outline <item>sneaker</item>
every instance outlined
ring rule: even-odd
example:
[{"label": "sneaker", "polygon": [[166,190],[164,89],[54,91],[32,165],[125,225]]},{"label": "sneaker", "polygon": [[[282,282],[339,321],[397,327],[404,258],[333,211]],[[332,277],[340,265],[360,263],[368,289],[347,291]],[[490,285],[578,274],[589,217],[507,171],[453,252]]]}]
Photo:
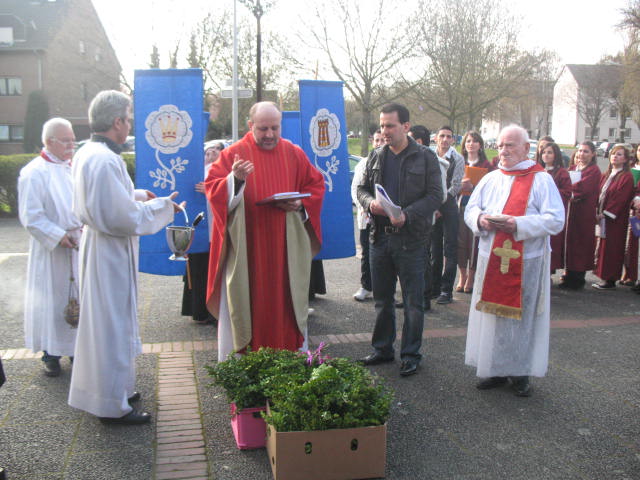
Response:
[{"label": "sneaker", "polygon": [[452,295],[449,293],[441,292],[436,301],[437,304],[448,304],[452,303]]},{"label": "sneaker", "polygon": [[616,289],[615,282],[611,281],[604,281],[606,282],[596,283],[592,284],[592,287],[596,289],[604,290],[611,289]]},{"label": "sneaker", "polygon": [[361,287],[353,296],[353,298],[357,301],[363,301],[368,298],[372,298],[372,292]]}]

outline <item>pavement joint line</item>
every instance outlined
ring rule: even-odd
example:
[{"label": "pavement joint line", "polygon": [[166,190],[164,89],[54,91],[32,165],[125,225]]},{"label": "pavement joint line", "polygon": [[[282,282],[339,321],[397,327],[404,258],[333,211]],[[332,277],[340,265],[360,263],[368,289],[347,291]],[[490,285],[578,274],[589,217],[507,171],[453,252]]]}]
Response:
[{"label": "pavement joint line", "polygon": [[[186,342],[162,342],[158,360],[156,435],[154,458],[154,473],[157,480],[168,479],[191,478],[208,474],[208,467],[204,429],[198,396],[195,366],[192,352],[195,351],[193,341]],[[181,386],[161,384],[160,379],[180,379]]]},{"label": "pavement joint line", "polygon": [[[192,360],[188,363],[175,360],[188,358],[193,351],[217,351],[217,341],[195,341],[187,340],[178,342],[170,342],[148,343],[143,344],[143,354],[160,354],[166,362],[160,371],[159,377],[163,382],[170,379],[182,382],[184,378],[192,378],[195,370]],[[640,317],[635,316],[608,317],[589,319],[568,319],[551,321],[551,329],[560,330],[622,326],[640,324]],[[309,341],[316,346],[322,342],[337,344],[365,343],[370,341],[371,333],[341,333],[339,334],[326,334],[310,336]],[[8,348],[0,351],[0,360],[18,360],[40,358],[43,352],[32,353],[28,348]],[[441,338],[466,336],[466,327],[424,329],[422,338]]]}]

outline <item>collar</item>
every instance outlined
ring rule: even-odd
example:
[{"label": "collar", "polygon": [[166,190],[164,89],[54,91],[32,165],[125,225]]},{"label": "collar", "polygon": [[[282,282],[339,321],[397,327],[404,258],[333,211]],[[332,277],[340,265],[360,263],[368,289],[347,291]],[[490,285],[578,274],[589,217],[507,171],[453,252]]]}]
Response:
[{"label": "collar", "polygon": [[117,144],[110,139],[102,135],[94,133],[91,137],[91,141],[96,142],[103,143],[113,152],[119,155],[123,150],[123,146]]},{"label": "collar", "polygon": [[499,162],[498,167],[500,170],[509,172],[510,171],[525,170],[531,168],[534,164],[535,166],[535,162],[529,159],[526,159],[522,161],[513,166],[508,168],[504,166],[503,166],[501,162]]},{"label": "collar", "polygon": [[53,154],[44,148],[41,151],[40,156],[46,161],[54,164],[65,165],[69,165],[71,164],[71,160],[62,160],[57,157]]}]

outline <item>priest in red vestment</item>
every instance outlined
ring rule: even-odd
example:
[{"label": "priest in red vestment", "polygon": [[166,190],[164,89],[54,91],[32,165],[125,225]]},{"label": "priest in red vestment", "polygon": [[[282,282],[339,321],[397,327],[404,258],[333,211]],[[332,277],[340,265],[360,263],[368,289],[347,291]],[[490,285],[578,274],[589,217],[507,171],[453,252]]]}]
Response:
[{"label": "priest in red vestment", "polygon": [[[287,140],[280,138],[281,113],[272,102],[259,102],[250,109],[249,131],[242,139],[223,151],[211,168],[205,182],[205,191],[212,208],[214,220],[211,244],[207,300],[208,309],[218,320],[218,358],[223,361],[229,353],[243,351],[248,347],[254,350],[262,346],[294,350],[300,348],[305,341],[308,310],[308,294],[311,260],[320,247],[321,239],[320,213],[324,194],[324,177],[310,162],[302,150]],[[273,195],[286,192],[310,194],[307,198],[260,202]]]},{"label": "priest in red vestment", "polygon": [[594,234],[596,211],[599,191],[598,187],[601,176],[601,172],[596,162],[597,158],[594,144],[588,140],[579,145],[574,158],[575,163],[569,167],[570,172],[581,172],[573,174],[576,181],[572,182],[572,194],[568,204],[565,228],[565,242],[564,246],[565,262],[565,272],[559,285],[560,288],[580,289],[584,287],[586,271],[592,270],[594,266],[595,238]]},{"label": "priest in red vestment", "polygon": [[596,231],[598,239],[596,254],[596,266],[594,273],[604,281],[593,284],[594,289],[610,289],[615,288],[615,283],[621,276],[625,250],[625,244],[629,219],[628,213],[634,194],[634,184],[632,175],[629,170],[630,153],[625,146],[619,144],[614,146],[610,153],[610,164],[608,169],[601,177],[597,219],[599,223]]}]

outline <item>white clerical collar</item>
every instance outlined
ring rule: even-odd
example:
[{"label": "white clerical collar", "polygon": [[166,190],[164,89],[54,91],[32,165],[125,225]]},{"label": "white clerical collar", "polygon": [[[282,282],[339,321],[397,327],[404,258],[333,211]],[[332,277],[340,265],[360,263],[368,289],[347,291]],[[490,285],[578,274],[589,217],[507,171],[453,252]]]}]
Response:
[{"label": "white clerical collar", "polygon": [[529,159],[526,159],[511,167],[505,167],[501,161],[498,165],[499,168],[506,171],[524,170],[532,167],[535,163],[535,162]]},{"label": "white clerical collar", "polygon": [[45,148],[46,149],[43,149],[47,156],[48,160],[52,162],[52,163],[61,164],[67,164],[71,161],[69,160],[62,160],[60,159]]}]

